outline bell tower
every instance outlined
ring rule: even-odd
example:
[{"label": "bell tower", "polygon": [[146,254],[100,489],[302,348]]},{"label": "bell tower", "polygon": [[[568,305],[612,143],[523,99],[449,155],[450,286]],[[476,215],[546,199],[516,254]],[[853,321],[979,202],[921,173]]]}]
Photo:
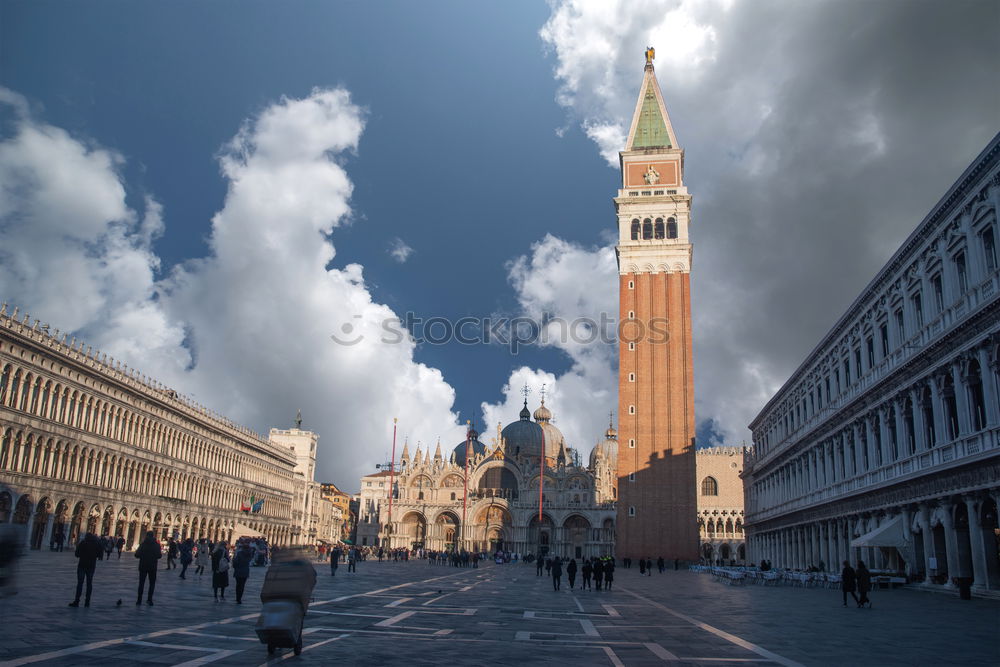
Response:
[{"label": "bell tower", "polygon": [[647,48],[643,79],[625,147],[620,156],[622,183],[615,201],[619,232],[617,252],[620,288],[619,365],[618,512],[616,552],[619,557],[697,560],[698,554],[696,515],[696,471],[690,283],[692,248],[688,234],[692,199],[683,181],[684,155],[672,128],[653,67],[654,49]]}]

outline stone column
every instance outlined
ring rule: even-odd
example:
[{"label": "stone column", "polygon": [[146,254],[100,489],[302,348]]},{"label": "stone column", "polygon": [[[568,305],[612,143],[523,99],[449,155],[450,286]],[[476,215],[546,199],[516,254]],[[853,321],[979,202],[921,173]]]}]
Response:
[{"label": "stone column", "polygon": [[881,466],[887,466],[893,459],[891,455],[890,433],[888,421],[888,406],[884,404],[878,408],[879,424],[879,428],[880,460]]},{"label": "stone column", "polygon": [[850,424],[852,440],[854,447],[854,469],[855,475],[861,474],[864,471],[860,437],[861,431],[861,425],[860,421],[856,421]]},{"label": "stone column", "polygon": [[941,375],[935,375],[930,382],[932,409],[934,420],[934,426],[935,446],[939,446],[949,441],[947,434],[947,425],[945,421],[945,416],[940,384]]},{"label": "stone column", "polygon": [[947,500],[941,500],[942,514],[942,527],[944,528],[948,579],[946,586],[954,588],[952,579],[958,575],[959,571],[959,564],[957,534],[954,524],[954,504]]},{"label": "stone column", "polygon": [[913,422],[915,449],[918,454],[928,449],[928,444],[926,436],[926,425],[924,422],[924,417],[923,410],[921,405],[919,385],[910,389],[910,396],[913,407]]},{"label": "stone column", "polygon": [[951,370],[953,381],[958,415],[959,431],[959,435],[967,435],[973,432],[968,393],[968,384],[967,379],[962,371],[963,362],[961,360],[951,365]]},{"label": "stone column", "polygon": [[998,406],[997,389],[995,381],[995,364],[991,362],[987,346],[980,346],[976,351],[980,367],[985,406],[986,423],[988,427],[997,425],[1000,421],[1000,406]]},{"label": "stone column", "polygon": [[903,413],[905,406],[905,401],[898,396],[893,399],[895,420],[896,440],[896,455],[893,460],[901,459],[909,456],[909,441],[907,436],[905,419]]},{"label": "stone column", "polygon": [[986,553],[986,548],[982,529],[979,522],[981,501],[977,503],[977,497],[970,495],[966,495],[962,498],[965,503],[968,515],[971,557],[973,566],[973,586],[980,589],[988,589],[989,576]]}]

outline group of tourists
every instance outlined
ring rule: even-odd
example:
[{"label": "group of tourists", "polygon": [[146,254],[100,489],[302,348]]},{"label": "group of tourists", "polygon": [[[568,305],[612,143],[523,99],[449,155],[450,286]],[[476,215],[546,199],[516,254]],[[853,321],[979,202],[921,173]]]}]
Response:
[{"label": "group of tourists", "polygon": [[561,580],[564,569],[571,589],[575,589],[576,578],[578,571],[582,574],[581,590],[611,590],[614,581],[615,561],[612,557],[603,557],[585,558],[579,567],[575,558],[563,559],[557,556],[546,558],[538,558],[536,564],[536,576],[542,576],[543,572],[552,578],[554,592],[561,590]]},{"label": "group of tourists", "polygon": [[330,558],[331,576],[335,576],[340,563],[346,558],[348,566],[348,573],[356,572],[357,563],[360,558],[360,551],[355,547],[351,547],[345,551],[339,546],[334,546],[330,552]]},{"label": "group of tourists", "polygon": [[[169,538],[165,548],[150,530],[133,553],[138,562],[138,585],[136,605],[141,605],[145,594],[146,605],[152,606],[159,567],[158,562],[166,555],[166,569],[176,569],[179,560],[181,570],[178,579],[187,579],[187,571],[191,563],[195,565],[195,574],[201,576],[208,570],[211,574],[213,596],[216,601],[225,601],[225,593],[230,584],[230,572],[235,582],[236,603],[241,604],[251,565],[267,565],[269,548],[263,538],[240,538],[233,549],[224,541],[213,543],[209,540],[188,538],[184,540]],[[116,548],[120,559],[124,539],[101,538],[89,532],[84,534],[74,550],[77,562],[77,582],[75,598],[69,607],[79,607],[82,598],[84,607],[90,607],[97,561],[108,559]]]}]

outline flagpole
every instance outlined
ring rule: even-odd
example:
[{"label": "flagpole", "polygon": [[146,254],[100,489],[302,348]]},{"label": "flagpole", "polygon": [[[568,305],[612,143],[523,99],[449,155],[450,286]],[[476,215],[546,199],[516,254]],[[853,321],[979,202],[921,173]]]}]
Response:
[{"label": "flagpole", "polygon": [[391,548],[391,538],[392,530],[391,523],[394,479],[395,459],[396,438],[397,430],[397,418],[394,418],[392,450],[392,456],[390,466],[390,481],[389,492],[388,511],[389,541],[389,545]]},{"label": "flagpole", "polygon": [[470,453],[471,422],[467,419],[467,431],[465,457],[465,474],[463,500],[463,511],[462,524],[460,533],[461,537],[461,543],[464,549],[465,537],[465,531],[467,508],[468,484],[468,477]]}]

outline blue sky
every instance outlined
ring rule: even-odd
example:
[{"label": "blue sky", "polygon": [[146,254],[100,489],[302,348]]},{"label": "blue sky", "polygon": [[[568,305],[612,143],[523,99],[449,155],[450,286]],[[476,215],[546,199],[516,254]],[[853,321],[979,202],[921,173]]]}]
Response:
[{"label": "blue sky", "polygon": [[[69,317],[63,303],[11,266],[0,272],[1,296],[256,429],[288,425],[297,407],[322,439],[320,474],[348,487],[386,453],[392,415],[414,441],[455,443],[465,418],[515,420],[519,384],[549,382],[552,409],[571,442],[586,456],[615,402],[613,351],[564,345],[532,346],[514,357],[502,346],[424,345],[388,352],[375,346],[361,364],[317,334],[359,317],[553,314],[568,317],[615,310],[610,237],[618,172],[610,163],[636,96],[647,42],[658,47],[657,70],[677,134],[687,153],[687,184],[694,195],[696,403],[705,443],[746,439],[746,424],[954,179],[997,130],[996,33],[997,5],[969,1],[950,11],[922,2],[842,3],[687,1],[508,3],[6,2],[0,8],[0,84],[24,104],[3,106],[6,169],[45,180],[50,156],[18,141],[33,129],[68,132],[59,149],[83,151],[85,168],[105,172],[108,197],[122,199],[74,227],[93,229],[59,253],[111,252],[114,230],[124,224],[128,249],[150,269],[145,291],[122,295],[117,279],[96,269],[93,316]],[[352,186],[328,196],[339,208],[313,227],[296,228],[298,208],[276,209],[253,220],[252,187],[289,166],[345,176]],[[243,127],[253,153],[269,134],[261,119],[274,112],[292,129],[296,110],[319,114],[314,126],[348,134],[301,162],[261,159],[226,170],[227,146]],[[30,180],[6,188],[0,234],[10,252],[47,254],[76,224],[72,205],[53,225],[37,224],[44,213]],[[222,230],[275,252],[261,255],[257,267],[270,278],[262,287],[223,259],[244,246],[212,241]],[[332,274],[295,268],[296,257],[328,242]],[[280,196],[323,205],[323,188],[298,190],[293,178]],[[930,165],[913,159],[917,142],[940,157]],[[402,263],[389,253],[397,239],[413,250]],[[224,315],[198,311],[203,303],[231,303]],[[328,278],[339,287],[307,295],[309,287]],[[41,280],[78,282],[70,270]],[[846,188],[852,205],[836,201]],[[53,251],[53,265],[70,266]],[[322,97],[334,89],[350,98]]]}]

